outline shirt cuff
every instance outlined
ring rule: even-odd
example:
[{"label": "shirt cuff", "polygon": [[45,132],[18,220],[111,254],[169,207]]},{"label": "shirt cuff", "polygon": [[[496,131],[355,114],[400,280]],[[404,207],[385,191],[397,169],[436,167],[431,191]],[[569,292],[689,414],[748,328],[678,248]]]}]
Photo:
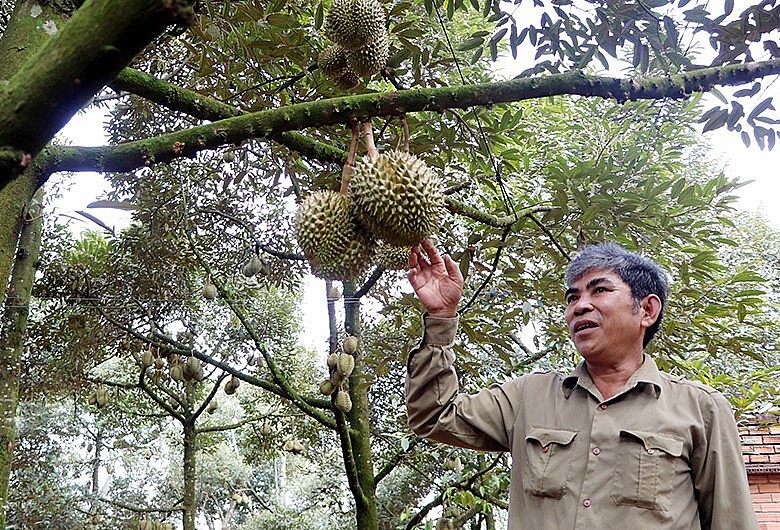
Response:
[{"label": "shirt cuff", "polygon": [[454,341],[459,321],[459,316],[447,318],[429,316],[427,313],[423,315],[424,333],[421,341],[421,345],[435,345],[444,346],[452,344]]}]

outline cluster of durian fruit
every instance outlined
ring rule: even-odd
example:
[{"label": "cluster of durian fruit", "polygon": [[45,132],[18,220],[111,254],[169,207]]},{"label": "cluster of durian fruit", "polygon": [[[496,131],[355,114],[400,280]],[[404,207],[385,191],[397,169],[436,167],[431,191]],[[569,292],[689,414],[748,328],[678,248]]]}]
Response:
[{"label": "cluster of durian fruit", "polygon": [[360,77],[374,75],[385,67],[389,58],[389,40],[386,28],[386,13],[379,0],[334,0],[325,19],[325,34],[334,44],[324,49],[318,57],[318,68],[339,88],[345,90],[353,88],[360,83]]},{"label": "cluster of durian fruit", "polygon": [[329,378],[321,383],[319,387],[320,392],[326,396],[333,396],[333,405],[340,411],[345,414],[351,410],[352,404],[349,394],[344,387],[344,384],[352,373],[355,367],[355,356],[358,346],[358,339],[354,336],[349,336],[342,343],[340,351],[331,353],[327,359],[327,364],[329,371]]},{"label": "cluster of durian fruit", "polygon": [[101,408],[108,404],[108,393],[102,384],[99,384],[95,391],[89,396],[88,401],[89,406],[96,406],[99,408]]},{"label": "cluster of durian fruit", "polygon": [[167,360],[168,374],[172,380],[177,382],[202,381],[205,377],[204,369],[202,364],[197,358],[190,356],[185,359],[181,356],[177,354],[166,353],[157,348],[150,346],[147,350],[143,352],[138,361],[142,369],[153,368],[152,377],[157,379],[164,371]]},{"label": "cluster of durian fruit", "polygon": [[300,204],[295,221],[296,237],[314,275],[323,279],[342,280],[356,278],[378,260],[386,269],[401,270],[406,268],[411,247],[437,231],[443,218],[444,194],[441,180],[434,171],[415,155],[402,151],[391,151],[384,153],[364,156],[355,165],[347,193],[319,189],[307,196]]},{"label": "cluster of durian fruit", "polygon": [[[265,260],[261,258],[258,252],[254,252],[248,261],[242,266],[241,271],[245,277],[250,278],[257,276],[267,276],[271,271],[269,264]],[[208,300],[214,300],[218,295],[218,289],[208,275],[201,289],[201,295]]]}]

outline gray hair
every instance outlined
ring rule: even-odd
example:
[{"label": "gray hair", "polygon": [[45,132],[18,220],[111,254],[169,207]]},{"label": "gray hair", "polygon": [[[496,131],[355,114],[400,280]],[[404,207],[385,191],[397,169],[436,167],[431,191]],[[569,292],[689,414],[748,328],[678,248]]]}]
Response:
[{"label": "gray hair", "polygon": [[636,304],[648,295],[653,294],[657,295],[661,302],[661,310],[655,323],[647,329],[644,337],[643,346],[647,345],[658,331],[663,317],[669,290],[669,283],[667,275],[658,264],[640,255],[630,252],[613,242],[589,246],[576,255],[570,263],[565,276],[566,285],[569,287],[585,274],[595,269],[604,269],[615,273],[630,287],[632,296]]}]

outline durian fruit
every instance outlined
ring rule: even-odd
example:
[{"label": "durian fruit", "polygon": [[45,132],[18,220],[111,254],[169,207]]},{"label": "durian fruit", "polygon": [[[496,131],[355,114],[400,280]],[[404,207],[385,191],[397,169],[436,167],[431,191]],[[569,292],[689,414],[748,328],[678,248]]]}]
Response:
[{"label": "durian fruit", "polygon": [[209,404],[206,409],[207,414],[213,414],[218,408],[218,401],[214,398]]},{"label": "durian fruit", "polygon": [[190,356],[184,364],[182,372],[184,379],[188,381],[194,379],[199,370],[202,370],[200,362],[196,357]]},{"label": "durian fruit", "polygon": [[319,389],[320,393],[326,396],[330,395],[337,389],[331,380],[326,380],[320,384]]},{"label": "durian fruit", "polygon": [[342,295],[342,292],[339,286],[335,285],[332,285],[329,290],[327,294],[327,299],[331,301],[336,301],[340,299]]},{"label": "durian fruit", "polygon": [[158,357],[154,358],[154,365],[157,370],[162,370],[164,367],[164,359],[161,357]]},{"label": "durian fruit", "polygon": [[170,374],[171,378],[175,381],[183,381],[184,379],[183,368],[181,363],[176,363],[170,366]]},{"label": "durian fruit", "polygon": [[346,50],[345,54],[347,63],[350,69],[359,76],[370,76],[376,74],[386,67],[389,57],[389,41],[386,34],[382,34],[382,36],[360,48],[352,50]]},{"label": "durian fruit", "polygon": [[396,246],[387,244],[383,244],[378,249],[377,255],[380,263],[386,270],[407,270],[409,257],[411,253],[411,246]]},{"label": "durian fruit", "polygon": [[342,373],[337,370],[333,370],[330,375],[330,379],[329,380],[334,387],[337,388],[341,386],[346,380],[346,376]]},{"label": "durian fruit", "polygon": [[349,90],[354,88],[360,84],[360,78],[355,72],[350,69],[348,69],[340,76],[332,80],[336,87],[342,90]]},{"label": "durian fruit", "polygon": [[148,349],[142,354],[141,359],[141,365],[145,368],[151,366],[154,362],[154,357],[153,352],[150,350],[152,349]]},{"label": "durian fruit", "polygon": [[255,253],[244,266],[242,270],[243,275],[247,277],[252,277],[264,270],[263,263],[260,257]]},{"label": "durian fruit", "polygon": [[349,336],[343,341],[342,348],[345,354],[353,355],[357,351],[358,341],[357,337],[353,336]]},{"label": "durian fruit", "polygon": [[355,360],[353,356],[349,354],[345,353],[341,353],[338,358],[337,367],[337,371],[345,378],[349,377],[352,373],[354,369],[355,365]]},{"label": "durian fruit", "polygon": [[334,402],[335,407],[340,411],[345,414],[349,412],[352,408],[352,404],[351,399],[348,393],[342,390],[338,390]]},{"label": "durian fruit", "polygon": [[283,446],[283,450],[290,452],[294,454],[299,454],[303,452],[304,448],[302,443],[298,440],[292,439],[288,439]]},{"label": "durian fruit", "polygon": [[347,49],[356,49],[374,41],[386,34],[386,15],[385,10],[379,0],[334,0],[325,19],[325,35],[331,40]]},{"label": "durian fruit", "polygon": [[371,263],[375,251],[376,243],[372,236],[361,228],[355,216],[355,207],[350,197],[333,191],[319,190],[306,197],[300,204],[295,221],[296,238],[310,265],[313,274],[318,277],[331,280],[352,279],[366,270]]},{"label": "durian fruit", "polygon": [[443,215],[444,199],[443,186],[438,176],[421,160],[414,155],[400,151],[391,151],[380,155],[363,157],[355,166],[350,188],[356,207],[356,213],[362,224],[378,238],[391,245],[402,246],[417,244],[439,228]]},{"label": "durian fruit", "polygon": [[97,394],[98,393],[94,392],[89,396],[88,400],[88,404],[91,406],[93,406],[97,404]]},{"label": "durian fruit", "polygon": [[234,394],[240,385],[240,380],[235,376],[231,376],[230,380],[225,384],[224,388],[224,392],[229,395]]},{"label": "durian fruit", "polygon": [[343,75],[348,69],[345,51],[344,47],[338,44],[334,44],[325,48],[318,54],[317,65],[324,75],[331,79],[335,79]]},{"label": "durian fruit", "polygon": [[106,389],[101,387],[96,392],[96,405],[100,408],[104,407],[108,401],[108,394]]},{"label": "durian fruit", "polygon": [[338,361],[339,354],[337,353],[332,353],[328,356],[327,361],[327,365],[329,369],[331,371],[335,369],[337,365]]},{"label": "durian fruit", "polygon": [[216,298],[217,294],[217,289],[215,285],[208,280],[202,287],[201,293],[204,298],[208,300],[212,300]]}]

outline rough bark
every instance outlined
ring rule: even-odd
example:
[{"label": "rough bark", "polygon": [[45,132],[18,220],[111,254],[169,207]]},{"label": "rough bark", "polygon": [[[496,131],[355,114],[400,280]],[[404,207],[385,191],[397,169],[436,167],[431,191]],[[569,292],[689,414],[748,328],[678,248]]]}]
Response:
[{"label": "rough bark", "polygon": [[184,530],[195,530],[196,500],[196,488],[197,472],[196,468],[197,448],[197,436],[195,428],[193,424],[188,422],[183,424],[183,443],[184,447],[183,456],[183,482],[182,525]]},{"label": "rough bark", "polygon": [[[174,110],[202,119],[216,121],[245,114],[243,112],[227,104],[155,78],[137,70],[125,68],[109,85],[116,90],[129,92]],[[343,164],[347,154],[342,150],[327,144],[313,140],[297,132],[289,131],[274,136],[274,140],[307,158]]]},{"label": "rough bark", "polygon": [[[355,501],[357,528],[364,530],[379,530],[378,513],[369,420],[368,385],[364,383],[365,374],[359,348],[355,355],[355,369],[350,378],[349,391],[352,402],[352,408],[347,415],[349,439],[348,447],[344,447],[345,459],[350,459],[354,474],[349,484]],[[345,332],[349,335],[360,336],[360,300],[354,296],[355,292],[353,283],[344,281]]]},{"label": "rough bark", "polygon": [[42,224],[41,210],[42,190],[35,195],[34,202],[27,210],[5,304],[0,335],[0,528],[5,528],[5,509],[7,501],[9,479],[16,432],[16,412],[18,403],[19,375],[19,363],[24,344],[29,308],[29,301],[40,251]]},{"label": "rough bark", "polygon": [[[150,42],[172,24],[186,24],[193,16],[189,1],[182,0],[88,0],[60,27],[51,20],[43,29],[53,35],[8,79],[8,83],[0,93],[0,146],[16,148],[34,157],[70,119],[82,107]],[[5,186],[26,167],[26,158],[21,164],[0,168],[0,186]]]},{"label": "rough bark", "polygon": [[573,95],[608,98],[620,101],[643,99],[681,98],[694,92],[709,90],[716,86],[745,84],[765,76],[780,74],[780,58],[769,61],[703,69],[675,76],[626,79],[587,75],[580,71],[534,78],[521,78],[508,81],[456,87],[406,90],[383,93],[372,93],[308,102],[231,118],[153,138],[108,147],[60,147],[48,149],[39,170],[43,178],[55,171],[97,171],[124,172],[181,157],[191,157],[201,150],[239,143],[249,138],[272,138],[284,132],[327,125],[346,124],[379,116],[397,116],[412,112],[429,111],[442,112],[447,109],[487,106],[557,95]]}]

